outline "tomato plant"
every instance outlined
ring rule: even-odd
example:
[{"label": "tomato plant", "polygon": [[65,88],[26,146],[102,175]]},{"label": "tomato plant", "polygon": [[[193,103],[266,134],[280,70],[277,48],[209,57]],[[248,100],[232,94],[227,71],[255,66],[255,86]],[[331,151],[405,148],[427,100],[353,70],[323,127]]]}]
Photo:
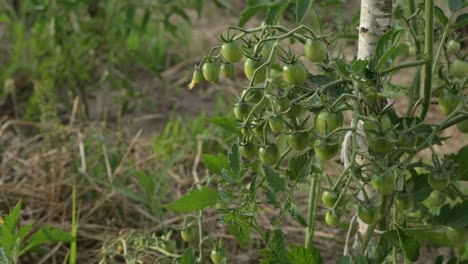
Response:
[{"label": "tomato plant", "polygon": [[[412,262],[417,260],[420,246],[428,239],[419,230],[438,236],[445,233],[454,239],[464,237],[468,224],[455,219],[468,210],[467,195],[460,182],[465,181],[467,146],[446,156],[435,147],[450,140],[447,129],[455,126],[464,133],[468,119],[466,54],[453,40],[445,45],[447,39],[463,40],[454,29],[463,25],[462,18],[457,22],[456,17],[461,7],[450,0],[450,19],[434,7],[433,1],[427,1],[411,11],[395,8],[393,14],[399,26],[391,29],[390,21],[387,28],[374,28],[371,34],[365,34],[369,27],[380,27],[379,23],[364,24],[372,20],[364,20],[359,28],[359,51],[356,59],[342,59],[337,35],[325,33],[318,27],[310,28],[304,24],[290,30],[281,25],[269,10],[287,10],[289,0],[275,6],[253,1],[242,17],[240,26],[230,26],[224,34],[239,42],[244,55],[243,62],[247,83],[236,83],[242,91],[234,108],[236,120],[226,116],[219,117],[215,122],[232,133],[228,140],[234,142],[227,155],[209,157],[205,163],[209,171],[218,176],[207,182],[217,184],[219,198],[230,204],[229,209],[219,209],[220,221],[242,246],[246,244],[251,232],[257,232],[263,246],[261,263],[296,263],[285,256],[296,256],[299,263],[310,263],[300,257],[284,236],[283,229],[287,214],[305,228],[305,244],[299,248],[306,250],[313,248],[315,225],[325,213],[324,221],[329,225],[341,229],[340,218],[349,225],[348,234],[359,233],[355,242],[360,250],[350,253],[345,250],[344,263],[364,262],[383,263],[391,258],[397,263],[400,256]],[[221,63],[227,59],[222,49],[227,42],[215,48],[195,67],[201,68],[206,63]],[[260,27],[242,28],[250,14],[256,13],[258,8],[271,16]],[[269,206],[275,209],[268,226],[259,223],[257,215],[261,208]],[[308,184],[307,216],[302,215],[303,211],[295,193]],[[398,74],[411,74],[412,81],[401,85]],[[428,118],[429,111],[440,111],[444,115],[436,122],[433,114]],[[304,14],[300,11],[307,5],[297,5],[298,22],[302,21]],[[330,176],[328,169],[333,165],[339,167],[337,175]],[[360,221],[348,221],[349,215],[359,217]],[[441,245],[453,246],[452,242],[442,239]],[[349,235],[345,242],[345,249],[352,243]],[[430,106],[438,98],[439,108]],[[432,10],[437,10],[435,27]],[[441,37],[440,41],[434,41],[434,34]],[[326,211],[319,204],[320,195]],[[425,158],[428,152],[433,159]],[[415,32],[426,36],[421,38]],[[325,162],[335,158],[335,162]]]}]

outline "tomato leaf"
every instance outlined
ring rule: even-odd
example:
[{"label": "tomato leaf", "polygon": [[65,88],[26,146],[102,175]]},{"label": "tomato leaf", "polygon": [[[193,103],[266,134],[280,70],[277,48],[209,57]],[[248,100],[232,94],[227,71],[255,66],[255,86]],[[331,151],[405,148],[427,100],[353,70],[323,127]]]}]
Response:
[{"label": "tomato leaf", "polygon": [[440,214],[434,217],[434,223],[442,225],[449,226],[456,229],[460,229],[468,227],[468,199],[466,199],[452,207],[448,203],[440,209]]},{"label": "tomato leaf", "polygon": [[278,24],[279,20],[286,9],[289,5],[289,1],[285,1],[283,2],[277,2],[271,3],[268,5],[268,9],[265,20],[267,24],[273,25]]},{"label": "tomato leaf", "polygon": [[170,210],[178,212],[186,212],[199,211],[203,209],[214,205],[219,200],[219,196],[217,191],[208,187],[203,186],[200,190],[193,190],[188,193],[179,199],[172,202],[168,204],[164,205],[164,207]]},{"label": "tomato leaf", "polygon": [[281,229],[278,229],[273,231],[273,235],[271,239],[268,243],[271,248],[277,257],[278,256],[283,261],[286,257],[285,238],[283,233]]},{"label": "tomato leaf", "polygon": [[241,12],[239,20],[239,26],[242,27],[256,14],[260,11],[264,10],[268,7],[264,4],[259,4],[261,5],[249,6],[245,9],[245,10]]},{"label": "tomato leaf", "polygon": [[382,95],[387,98],[398,98],[406,95],[407,91],[407,90],[397,85],[387,82],[384,81],[382,84],[383,84],[383,88]]},{"label": "tomato leaf", "polygon": [[445,27],[449,21],[449,20],[442,9],[436,6],[434,6],[434,14],[441,24]]},{"label": "tomato leaf", "polygon": [[448,1],[449,7],[452,13],[454,13],[456,12],[464,6],[464,0],[450,0]]},{"label": "tomato leaf", "polygon": [[456,18],[455,23],[453,26],[454,29],[462,28],[463,27],[467,25],[468,25],[468,14],[466,13],[464,14],[462,14]]},{"label": "tomato leaf", "polygon": [[234,118],[222,117],[215,117],[208,120],[210,121],[210,122],[219,126],[225,130],[229,132],[233,133],[240,136],[241,134],[242,136],[241,132],[236,123],[236,121]]},{"label": "tomato leaf", "polygon": [[313,247],[311,249],[307,249],[303,247],[294,245],[290,245],[289,247],[290,249],[287,253],[287,257],[289,262],[291,263],[298,264],[321,264],[323,263],[323,259],[321,256],[320,252],[317,248]]},{"label": "tomato leaf", "polygon": [[207,154],[202,154],[201,158],[206,168],[210,171],[215,174],[220,175],[223,168],[227,168],[228,166],[228,162],[226,156],[222,154],[215,155]]},{"label": "tomato leaf", "polygon": [[181,258],[180,263],[181,264],[196,264],[196,256],[193,247],[188,247],[184,252]]},{"label": "tomato leaf", "polygon": [[338,259],[337,264],[352,264],[352,260],[351,256],[345,255],[346,256],[342,256]]},{"label": "tomato leaf", "polygon": [[239,149],[238,143],[234,143],[232,146],[231,151],[228,155],[228,164],[233,176],[238,179],[239,178],[243,176],[242,161],[241,155]]},{"label": "tomato leaf", "polygon": [[302,213],[295,203],[291,202],[287,202],[285,206],[286,210],[290,213],[291,217],[292,217],[296,220],[302,225],[304,226],[308,226],[308,225]]},{"label": "tomato leaf", "polygon": [[250,238],[250,227],[247,225],[240,224],[236,222],[232,222],[231,224],[230,222],[228,229],[230,233],[234,236],[241,247],[245,247],[247,244]]},{"label": "tomato leaf", "polygon": [[452,154],[448,156],[447,157],[447,158],[452,160],[453,161],[457,164],[457,166],[454,173],[453,172],[453,177],[458,180],[464,181],[468,181],[468,164],[466,161],[466,157],[468,157],[468,145],[466,145],[460,149],[457,153],[458,154]]},{"label": "tomato leaf", "polygon": [[303,155],[293,157],[289,162],[288,167],[287,174],[289,178],[295,181],[300,182],[304,182],[310,174],[313,159],[309,157],[310,156],[306,153],[302,154]]},{"label": "tomato leaf", "polygon": [[430,242],[440,246],[448,246],[452,247],[456,245],[455,244],[454,242],[449,240],[446,235],[446,229],[442,228],[434,228],[430,229],[424,228],[406,228],[405,231],[408,234],[419,240],[424,241],[430,241]]},{"label": "tomato leaf", "polygon": [[310,8],[313,2],[312,0],[297,0],[296,5],[296,22],[298,23],[302,23],[302,20],[303,22],[305,16]]},{"label": "tomato leaf", "polygon": [[285,181],[278,172],[268,165],[264,165],[263,167],[266,175],[266,179],[269,186],[273,191],[280,192],[284,191],[286,187]]}]

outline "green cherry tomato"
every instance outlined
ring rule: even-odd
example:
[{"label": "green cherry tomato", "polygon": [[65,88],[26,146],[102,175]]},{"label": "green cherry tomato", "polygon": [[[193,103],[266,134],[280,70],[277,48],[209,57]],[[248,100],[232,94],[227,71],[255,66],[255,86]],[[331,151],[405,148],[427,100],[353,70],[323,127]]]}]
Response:
[{"label": "green cherry tomato", "polygon": [[412,46],[410,46],[408,50],[409,54],[409,55],[414,56],[416,55],[416,48],[413,44]]},{"label": "green cherry tomato", "polygon": [[328,140],[328,141],[321,139],[317,139],[314,144],[314,149],[316,156],[322,160],[329,160],[336,156],[338,152],[340,147],[338,142],[333,140]]},{"label": "green cherry tomato", "polygon": [[377,222],[380,219],[381,215],[379,206],[373,205],[360,205],[358,208],[358,215],[359,217],[364,223],[369,224],[373,224]]},{"label": "green cherry tomato", "polygon": [[342,127],[344,122],[344,117],[342,113],[343,112],[330,112],[324,109],[323,108],[316,116],[314,121],[317,133],[323,136],[324,136],[338,128]]},{"label": "green cherry tomato", "polygon": [[283,68],[283,77],[286,82],[290,85],[304,85],[305,82],[307,78],[307,72],[304,66],[301,62],[296,62],[292,64],[286,64]]},{"label": "green cherry tomato", "polygon": [[467,228],[461,229],[456,229],[449,227],[446,234],[449,240],[454,242],[458,244],[463,244],[467,242],[468,242],[468,230]]},{"label": "green cherry tomato", "polygon": [[403,211],[411,211],[414,205],[414,199],[412,195],[398,195],[396,198],[396,202],[397,208]]},{"label": "green cherry tomato", "polygon": [[335,204],[338,199],[339,196],[338,193],[331,191],[324,191],[322,195],[322,202],[323,202],[325,206],[332,208]]},{"label": "green cherry tomato", "polygon": [[466,119],[462,121],[457,124],[457,128],[463,133],[468,133],[468,119]]},{"label": "green cherry tomato", "polygon": [[235,63],[241,60],[241,59],[243,55],[243,49],[241,43],[237,40],[233,40],[223,44],[221,48],[221,52],[225,60],[231,63]]},{"label": "green cherry tomato", "polygon": [[195,87],[198,83],[199,84],[206,80],[205,79],[203,76],[202,69],[201,71],[198,67],[193,73],[191,82],[188,86],[189,89],[191,89]]},{"label": "green cherry tomato", "polygon": [[308,39],[305,44],[304,47],[304,56],[311,61],[317,63],[321,62],[326,58],[327,52],[328,52],[326,43],[324,41],[317,39]]},{"label": "green cherry tomato", "polygon": [[[257,61],[250,58],[247,58],[244,64],[244,70],[245,74],[248,79],[248,80],[252,80],[254,73],[257,68],[263,64],[263,61]],[[259,70],[258,71],[255,77],[254,84],[261,83],[265,81],[266,77],[266,67],[264,67]]]},{"label": "green cherry tomato", "polygon": [[340,215],[336,210],[329,210],[326,214],[325,219],[326,223],[331,226],[334,226],[338,224],[339,223]]},{"label": "green cherry tomato", "polygon": [[448,115],[454,111],[460,102],[459,98],[457,94],[447,89],[444,89],[439,98],[439,107],[443,114],[447,116]]},{"label": "green cherry tomato", "polygon": [[203,76],[206,80],[210,82],[215,83],[219,80],[219,67],[213,62],[207,62],[203,64],[202,70]]},{"label": "green cherry tomato", "polygon": [[380,127],[385,131],[391,128],[392,127],[392,123],[390,117],[386,114],[379,115],[375,114],[371,114],[370,116],[373,120],[374,121],[366,120],[364,122],[364,131],[367,136],[373,131],[377,131],[377,132],[381,131]]},{"label": "green cherry tomato", "polygon": [[170,253],[175,253],[176,249],[176,246],[174,241],[173,241],[167,240],[169,241],[164,241],[161,246],[162,249]]},{"label": "green cherry tomato", "polygon": [[452,63],[451,68],[451,73],[452,73],[454,77],[462,79],[468,76],[468,62],[460,60],[456,60]]},{"label": "green cherry tomato", "polygon": [[307,132],[298,132],[288,135],[288,143],[291,148],[297,151],[302,151],[308,148],[309,144],[309,136]]},{"label": "green cherry tomato", "polygon": [[434,191],[436,190],[432,191],[427,199],[428,203],[429,206],[434,207],[439,207],[445,204],[446,200],[446,198],[445,194],[444,194],[439,191]]},{"label": "green cherry tomato", "polygon": [[237,119],[242,120],[248,115],[251,109],[250,107],[245,101],[241,100],[234,106],[234,114]]},{"label": "green cherry tomato", "polygon": [[269,124],[270,128],[274,133],[278,133],[282,132],[283,129],[285,124],[284,121],[281,116],[272,116],[269,120]]},{"label": "green cherry tomato", "polygon": [[392,193],[394,189],[394,178],[391,172],[386,172],[384,173],[376,173],[371,176],[371,184],[374,189],[382,195],[387,195]]},{"label": "green cherry tomato", "polygon": [[[273,48],[273,42],[271,41],[267,41],[269,42],[264,42],[263,45],[261,52],[261,54],[262,58],[266,60],[268,59]],[[274,53],[272,58],[273,60],[275,59],[275,55]]]},{"label": "green cherry tomato", "polygon": [[194,229],[190,226],[189,227],[185,227],[181,232],[181,236],[184,241],[186,242],[190,242],[194,241],[196,237],[196,233]]},{"label": "green cherry tomato", "polygon": [[[263,91],[262,91],[258,89],[251,89],[249,90],[243,90],[242,95],[244,97],[247,102],[254,104],[258,103],[263,97]],[[246,95],[245,95],[246,93],[248,94]]]},{"label": "green cherry tomato", "polygon": [[235,68],[234,64],[230,63],[222,63],[220,68],[221,74],[225,77],[230,79],[234,79],[235,75]]},{"label": "green cherry tomato", "polygon": [[461,47],[461,46],[460,42],[454,40],[450,40],[447,46],[447,52],[450,54],[454,54],[459,51],[460,51]]},{"label": "green cherry tomato", "polygon": [[215,264],[219,264],[223,261],[222,260],[226,258],[226,253],[224,248],[222,247],[217,247],[213,249],[212,250],[210,256],[213,263]]},{"label": "green cherry tomato", "polygon": [[368,143],[369,149],[376,153],[383,154],[387,154],[393,151],[396,142],[392,135],[392,133],[387,133],[383,135],[371,134],[368,137]]},{"label": "green cherry tomato", "polygon": [[450,178],[448,175],[435,173],[430,173],[428,177],[428,180],[429,184],[433,190],[437,191],[441,191],[445,189],[449,186],[450,182]]},{"label": "green cherry tomato", "polygon": [[278,146],[275,144],[271,144],[263,147],[260,147],[259,152],[259,157],[261,161],[265,164],[272,166],[277,164],[280,158],[280,154]]},{"label": "green cherry tomato", "polygon": [[257,151],[256,147],[253,143],[249,142],[246,142],[248,143],[242,145],[242,144],[239,145],[239,149],[240,153],[244,158],[248,159],[252,159],[257,156]]}]

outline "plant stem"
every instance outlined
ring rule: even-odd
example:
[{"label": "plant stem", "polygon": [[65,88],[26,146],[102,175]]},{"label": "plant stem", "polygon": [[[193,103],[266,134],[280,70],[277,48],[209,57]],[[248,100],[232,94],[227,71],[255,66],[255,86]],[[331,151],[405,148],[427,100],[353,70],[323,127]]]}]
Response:
[{"label": "plant stem", "polygon": [[203,236],[202,223],[202,219],[203,215],[201,210],[197,218],[198,229],[199,239],[199,254],[198,263],[204,263],[203,245]]},{"label": "plant stem", "polygon": [[72,227],[71,234],[73,238],[73,241],[71,242],[70,255],[70,264],[76,264],[77,250],[77,232],[78,226],[77,228],[76,205],[76,178],[74,175],[72,185]]},{"label": "plant stem", "polygon": [[425,0],[425,36],[424,51],[426,62],[424,70],[424,99],[422,104],[423,108],[420,116],[423,121],[426,116],[429,109],[431,96],[432,82],[432,76],[433,54],[434,30],[434,0]]},{"label": "plant stem", "polygon": [[310,186],[308,205],[308,217],[307,222],[308,226],[306,230],[305,243],[305,247],[308,248],[312,243],[316,218],[316,214],[319,196],[320,190],[320,185],[322,174],[323,166],[323,162],[319,162],[319,167],[320,173],[313,175]]},{"label": "plant stem", "polygon": [[421,65],[426,64],[426,62],[423,58],[423,60],[419,60],[412,62],[400,64],[394,67],[389,68],[382,71],[381,74],[384,75],[400,69],[405,68],[417,66]]},{"label": "plant stem", "polygon": [[[410,114],[416,102],[419,98],[420,94],[421,72],[421,67],[417,67],[415,75],[413,80],[413,84],[411,85],[411,89],[408,95],[408,99],[409,101],[408,105],[407,114],[408,116]],[[417,22],[419,20],[414,20],[415,24],[412,28],[413,35],[416,51],[416,55],[417,59],[422,59],[420,58],[421,50],[421,41],[417,37],[419,34],[419,30]],[[408,5],[410,14],[414,14],[416,11],[416,7],[415,0],[408,0]]]}]

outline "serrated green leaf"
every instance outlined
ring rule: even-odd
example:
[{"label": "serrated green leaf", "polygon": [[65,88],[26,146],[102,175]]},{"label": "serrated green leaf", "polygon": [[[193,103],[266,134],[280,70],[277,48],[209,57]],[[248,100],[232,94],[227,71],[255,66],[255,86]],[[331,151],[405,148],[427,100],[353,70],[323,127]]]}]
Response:
[{"label": "serrated green leaf", "polygon": [[202,154],[201,159],[207,169],[211,172],[217,175],[221,175],[222,168],[223,169],[224,169],[228,168],[228,163],[227,158],[225,155],[221,154],[216,155],[206,154]]},{"label": "serrated green leaf", "polygon": [[404,230],[397,226],[396,227],[395,231],[396,230],[399,242],[400,247],[402,250],[406,259],[415,262],[419,257],[420,244],[418,240],[415,239],[411,236],[407,234]]},{"label": "serrated green leaf", "polygon": [[234,236],[241,247],[245,247],[247,244],[250,238],[250,226],[246,225],[243,225],[233,221],[229,225],[228,229],[230,233]]},{"label": "serrated green leaf", "polygon": [[311,167],[313,159],[306,153],[302,154],[303,155],[293,157],[289,162],[288,167],[287,176],[288,174],[289,179],[300,182],[304,182],[310,175]]},{"label": "serrated green leaf", "polygon": [[306,221],[302,213],[295,203],[291,202],[288,202],[285,207],[287,208],[287,210],[294,219],[298,221],[301,225],[306,226],[308,226]]},{"label": "serrated green leaf", "polygon": [[267,24],[272,25],[280,24],[279,23],[279,21],[282,15],[289,5],[289,2],[285,1],[283,2],[277,2],[271,3],[268,5],[268,9],[265,20]]},{"label": "serrated green leaf", "polygon": [[468,199],[464,199],[461,203],[457,203],[456,205],[452,207],[448,204],[444,205],[440,210],[439,215],[434,216],[434,223],[442,225],[449,226],[456,229],[460,229],[468,227]]},{"label": "serrated green leaf", "polygon": [[209,119],[210,122],[217,125],[227,131],[235,134],[240,136],[241,134],[242,136],[240,129],[237,124],[235,119],[234,118],[224,117],[216,117]]},{"label": "serrated green leaf", "polygon": [[457,153],[458,154],[452,154],[447,157],[449,159],[455,162],[457,165],[452,177],[457,180],[466,181],[468,181],[468,164],[466,161],[466,157],[468,157],[468,145],[464,145]]},{"label": "serrated green leaf", "polygon": [[166,208],[173,211],[182,212],[186,213],[187,212],[199,211],[214,205],[219,200],[219,196],[217,191],[208,187],[203,186],[200,190],[193,190],[188,193],[179,199],[163,206]]},{"label": "serrated green leaf", "polygon": [[317,248],[313,247],[311,249],[307,249],[303,247],[294,245],[290,245],[290,249],[287,254],[288,261],[291,263],[298,264],[321,264],[323,263],[323,259],[321,256],[320,252]]},{"label": "serrated green leaf", "polygon": [[273,235],[271,239],[268,244],[275,254],[277,256],[284,261],[286,258],[285,238],[282,230],[278,229],[273,231]]},{"label": "serrated green leaf", "polygon": [[196,256],[193,247],[188,247],[184,252],[181,258],[180,263],[181,264],[196,264]]},{"label": "serrated green leaf", "polygon": [[408,91],[403,88],[397,85],[387,82],[382,82],[383,86],[383,91],[381,92],[384,97],[389,98],[398,98],[406,95],[407,92]]},{"label": "serrated green leaf", "polygon": [[284,191],[286,186],[284,178],[282,178],[280,174],[270,166],[268,165],[264,165],[263,167],[266,175],[266,179],[269,187],[274,191],[279,192]]},{"label": "serrated green leaf", "polygon": [[305,16],[310,8],[313,2],[312,0],[297,0],[296,5],[296,22],[298,23],[302,23],[302,20],[303,22]]},{"label": "serrated green leaf", "polygon": [[453,26],[454,29],[462,28],[463,27],[467,25],[468,25],[468,15],[467,13],[459,15],[456,19],[455,22],[455,24]]},{"label": "serrated green leaf", "polygon": [[228,155],[228,166],[233,175],[230,176],[234,176],[237,180],[238,179],[243,176],[242,161],[241,155],[240,153],[238,144],[235,142],[232,146],[231,151]]},{"label": "serrated green leaf", "polygon": [[445,27],[449,21],[443,10],[436,6],[434,6],[434,14],[440,23]]},{"label": "serrated green leaf", "polygon": [[440,246],[446,246],[453,247],[457,245],[454,242],[449,240],[446,235],[446,229],[444,228],[434,228],[430,229],[426,228],[407,228],[403,230],[408,234],[419,240],[424,241],[429,241],[434,244]]},{"label": "serrated green leaf", "polygon": [[462,8],[465,2],[464,0],[450,0],[448,1],[449,7],[452,13],[454,13],[458,11],[458,10]]},{"label": "serrated green leaf", "polygon": [[241,12],[239,19],[239,26],[242,27],[256,14],[261,11],[266,9],[267,7],[268,6],[264,4],[262,5],[252,6],[248,6],[246,9]]}]

